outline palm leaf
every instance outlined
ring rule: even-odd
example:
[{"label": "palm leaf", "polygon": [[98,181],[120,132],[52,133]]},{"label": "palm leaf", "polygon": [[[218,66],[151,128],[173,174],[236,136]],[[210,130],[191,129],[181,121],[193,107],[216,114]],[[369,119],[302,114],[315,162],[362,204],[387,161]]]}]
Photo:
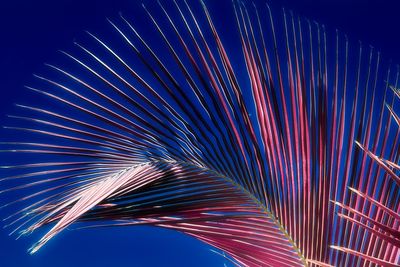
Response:
[{"label": "palm leaf", "polygon": [[45,76],[37,75],[38,86],[28,86],[30,90],[50,101],[54,106],[19,105],[22,114],[12,117],[18,124],[6,128],[25,133],[22,139],[3,142],[4,152],[14,152],[34,155],[35,161],[3,167],[14,174],[1,179],[4,194],[19,190],[36,190],[3,206],[31,203],[6,218],[7,226],[15,226],[14,231],[25,235],[47,225],[53,226],[29,251],[34,254],[53,237],[73,223],[80,222],[86,227],[104,227],[148,225],[173,229],[192,236],[225,252],[234,264],[246,266],[397,266],[399,262],[400,233],[399,228],[399,120],[395,108],[399,72],[391,67],[381,67],[380,53],[371,48],[366,54],[362,45],[353,48],[343,34],[329,35],[323,26],[294,16],[284,10],[282,18],[275,20],[268,5],[260,6],[233,2],[231,31],[237,30],[235,44],[228,44],[204,2],[189,5],[185,0],[166,8],[161,2],[156,8],[163,14],[161,19],[153,15],[153,9],[143,8],[160,39],[156,42],[148,42],[131,21],[122,16],[109,24],[118,37],[114,44],[89,32],[95,50],[76,42],[77,52],[61,52],[70,61],[65,68],[47,63],[53,74]]}]

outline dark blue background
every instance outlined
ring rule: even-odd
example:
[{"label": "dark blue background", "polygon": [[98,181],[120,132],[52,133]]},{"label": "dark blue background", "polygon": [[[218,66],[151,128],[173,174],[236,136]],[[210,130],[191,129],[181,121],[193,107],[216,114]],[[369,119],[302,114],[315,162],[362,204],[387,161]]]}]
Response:
[{"label": "dark blue background", "polygon": [[[43,62],[57,61],[56,49],[68,49],[73,41],[82,38],[84,29],[100,34],[105,27],[109,27],[104,17],[115,18],[120,10],[129,18],[144,16],[139,2],[131,0],[95,1],[62,0],[54,1],[45,0],[31,1],[3,1],[0,5],[0,120],[14,110],[13,104],[23,98],[26,91],[22,87],[33,79],[31,74],[42,69]],[[210,247],[183,235],[161,229],[137,228],[108,229],[79,231],[66,231],[57,237],[36,255],[30,257],[25,250],[39,237],[36,235],[16,241],[9,237],[7,230],[0,230],[0,266],[155,266],[219,266],[230,265],[222,257],[210,251]],[[269,1],[277,11],[282,5],[301,15],[325,24],[331,30],[336,28],[347,33],[353,43],[360,39],[367,44],[371,44],[383,53],[384,58],[400,62],[400,51],[398,47],[400,42],[399,17],[400,6],[399,1],[337,0],[286,0],[274,1]],[[230,8],[230,1],[207,1],[212,6],[212,10],[220,8]],[[146,25],[142,25],[141,30],[145,30]],[[155,1],[145,0],[145,3]]]}]

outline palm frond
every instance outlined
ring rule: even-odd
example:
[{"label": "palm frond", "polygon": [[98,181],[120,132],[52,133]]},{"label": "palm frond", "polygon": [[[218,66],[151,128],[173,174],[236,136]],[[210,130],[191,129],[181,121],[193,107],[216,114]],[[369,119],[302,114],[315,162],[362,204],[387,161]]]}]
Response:
[{"label": "palm frond", "polygon": [[[380,53],[371,48],[366,53],[363,45],[354,48],[341,32],[331,36],[322,25],[299,18],[283,9],[282,19],[274,19],[268,5],[252,6],[234,1],[230,29],[221,29],[213,18],[217,16],[203,2],[191,4],[184,0],[169,7],[158,1],[158,7],[142,8],[154,28],[153,39],[156,34],[159,39],[149,42],[130,20],[122,16],[108,22],[118,38],[110,42],[92,33],[87,33],[94,46],[76,43],[76,52],[61,52],[68,60],[65,68],[47,63],[51,75],[35,75],[38,85],[26,87],[35,94],[48,100],[49,106],[18,105],[22,114],[12,117],[17,124],[5,127],[20,133],[15,139],[2,143],[4,153],[34,154],[34,161],[2,167],[10,174],[0,180],[5,195],[15,191],[27,192],[25,196],[7,203],[3,207],[30,203],[5,219],[7,226],[24,235],[47,225],[53,226],[29,251],[34,253],[61,231],[76,222],[83,223],[83,228],[149,225],[177,230],[194,237],[223,251],[239,266],[396,266],[400,263],[399,118],[396,114],[399,70],[381,63]],[[237,31],[234,43],[225,40],[222,31]],[[153,15],[156,8],[162,16]]]}]

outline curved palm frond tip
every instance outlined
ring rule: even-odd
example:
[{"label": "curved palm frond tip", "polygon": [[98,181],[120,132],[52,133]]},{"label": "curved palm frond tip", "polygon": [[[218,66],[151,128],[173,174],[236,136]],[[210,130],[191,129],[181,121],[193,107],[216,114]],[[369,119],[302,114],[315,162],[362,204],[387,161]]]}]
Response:
[{"label": "curved palm frond tip", "polygon": [[396,266],[400,263],[399,122],[396,106],[400,93],[398,87],[399,69],[381,67],[380,54],[371,49],[365,53],[363,46],[353,49],[345,38],[338,33],[333,37],[326,33],[323,26],[300,19],[284,11],[282,20],[274,20],[268,6],[248,6],[234,2],[233,13],[237,43],[225,42],[206,5],[200,1],[202,11],[198,14],[186,1],[175,2],[168,10],[163,3],[158,3],[162,18],[156,18],[150,9],[144,9],[160,38],[158,43],[147,42],[131,21],[122,16],[116,21],[108,21],[119,37],[115,42],[120,51],[96,35],[88,33],[96,44],[96,51],[78,43],[76,53],[62,52],[74,65],[73,71],[49,64],[54,78],[37,76],[40,86],[27,88],[55,103],[55,107],[38,107],[34,105],[19,105],[22,115],[11,116],[22,123],[8,128],[29,133],[31,137],[3,143],[5,152],[34,153],[36,162],[7,166],[16,173],[1,179],[5,193],[27,189],[36,191],[5,205],[9,206],[27,202],[33,203],[6,218],[7,225],[16,227],[13,232],[29,233],[45,225],[53,226],[30,250],[33,254],[59,232],[75,222],[85,222],[93,226],[121,226],[150,225],[173,229],[188,234],[225,252],[239,266]]}]

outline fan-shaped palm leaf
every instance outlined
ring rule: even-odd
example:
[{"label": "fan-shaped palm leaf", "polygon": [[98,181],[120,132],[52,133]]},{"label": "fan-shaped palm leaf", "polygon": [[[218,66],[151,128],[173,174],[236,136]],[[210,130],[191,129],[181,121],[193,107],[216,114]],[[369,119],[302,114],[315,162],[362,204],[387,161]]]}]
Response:
[{"label": "fan-shaped palm leaf", "polygon": [[[5,152],[35,153],[35,162],[7,167],[17,173],[0,181],[7,186],[2,193],[36,187],[37,191],[5,205],[34,200],[32,204],[8,217],[7,222],[23,233],[29,233],[42,226],[52,224],[52,229],[29,250],[34,253],[59,232],[75,222],[89,222],[91,226],[119,226],[150,225],[174,229],[190,235],[226,252],[235,264],[246,266],[398,266],[400,253],[399,210],[399,120],[395,108],[399,71],[380,68],[380,55],[371,48],[366,54],[361,44],[356,53],[343,35],[330,36],[321,25],[300,19],[284,11],[282,20],[274,20],[268,6],[249,6],[233,3],[233,15],[237,26],[219,30],[204,2],[200,2],[203,14],[198,14],[186,1],[174,2],[170,9],[159,3],[163,18],[156,18],[144,7],[160,38],[157,43],[147,42],[131,21],[122,16],[116,22],[109,21],[123,43],[114,44],[89,33],[98,48],[96,52],[77,42],[77,53],[61,52],[75,65],[71,70],[48,64],[55,74],[52,79],[36,75],[43,89],[28,88],[56,103],[58,108],[20,105],[22,115],[11,116],[23,123],[7,128],[30,133],[29,137],[3,144]],[[224,30],[238,30],[237,45],[225,42],[219,33]],[[329,46],[328,38],[333,38],[335,45]]]}]

